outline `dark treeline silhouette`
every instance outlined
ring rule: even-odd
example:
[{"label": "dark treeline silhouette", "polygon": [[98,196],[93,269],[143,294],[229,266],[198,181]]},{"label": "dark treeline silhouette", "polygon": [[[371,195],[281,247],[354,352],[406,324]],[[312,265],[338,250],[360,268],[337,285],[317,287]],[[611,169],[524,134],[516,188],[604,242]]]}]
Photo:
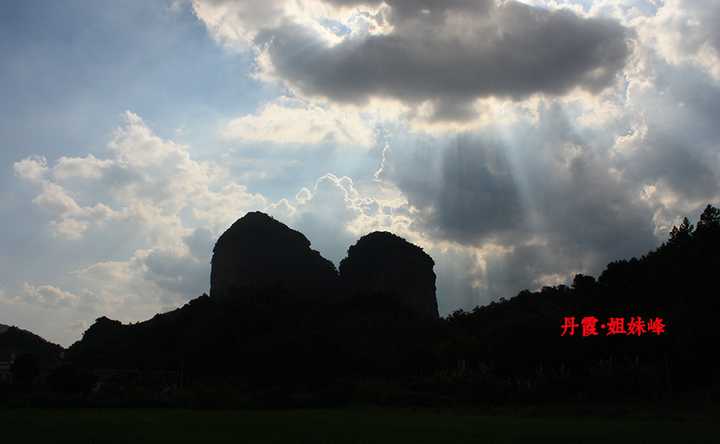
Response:
[{"label": "dark treeline silhouette", "polygon": [[0,400],[7,397],[13,390],[25,392],[31,389],[36,379],[44,370],[45,374],[52,369],[58,368],[63,351],[62,347],[48,342],[42,338],[30,332],[18,328],[0,325]]},{"label": "dark treeline silhouette", "polygon": [[[571,286],[548,287],[468,311],[457,311],[444,319],[438,317],[432,259],[418,247],[388,232],[369,233],[350,248],[338,270],[309,246],[310,242],[300,233],[261,213],[248,213],[219,238],[214,251],[210,296],[204,295],[178,309],[128,326],[104,317],[97,320],[65,354],[63,359],[26,372],[35,383],[15,381],[16,391],[42,393],[54,399],[101,403],[160,403],[174,405],[310,405],[353,402],[392,402],[410,404],[501,402],[669,400],[679,397],[716,401],[720,392],[717,317],[720,311],[715,272],[720,269],[720,210],[708,205],[695,228],[687,219],[670,233],[668,241],[642,257],[611,262],[598,278],[577,274]],[[662,318],[667,328],[663,334],[595,336],[561,335],[564,317],[606,319],[614,317]]]},{"label": "dark treeline silhouette", "polygon": [[[449,316],[447,321],[454,337],[464,341],[456,343],[455,355],[470,375],[488,374],[505,381],[505,388],[516,396],[536,398],[562,396],[598,399],[655,399],[672,397],[674,393],[697,393],[704,399],[716,399],[720,393],[717,317],[720,313],[717,275],[720,265],[720,210],[708,205],[695,229],[686,218],[680,227],[674,227],[667,242],[642,257],[611,262],[597,279],[590,276],[576,275],[571,287],[564,286],[548,287],[536,292],[524,291],[510,300],[475,309],[471,312],[458,311]],[[608,335],[600,330],[599,336],[585,337],[578,335],[561,337],[561,325],[565,316],[594,316],[602,320],[614,317],[662,318],[667,326],[664,334],[624,335]]]}]

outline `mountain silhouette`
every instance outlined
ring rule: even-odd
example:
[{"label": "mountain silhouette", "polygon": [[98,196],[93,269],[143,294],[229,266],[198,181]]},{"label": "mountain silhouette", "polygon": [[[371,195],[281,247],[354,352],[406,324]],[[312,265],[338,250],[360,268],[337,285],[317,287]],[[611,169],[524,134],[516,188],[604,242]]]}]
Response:
[{"label": "mountain silhouette", "polygon": [[[720,311],[716,274],[720,266],[720,210],[708,205],[695,227],[686,218],[662,245],[640,257],[613,261],[597,278],[576,274],[571,284],[523,291],[513,298],[438,318],[432,258],[420,248],[388,232],[373,232],[351,245],[336,274],[332,265],[312,249],[305,236],[261,213],[250,213],[233,225],[215,245],[213,296],[203,295],[180,308],[132,325],[104,318],[99,318],[67,352],[64,367],[77,367],[55,379],[86,391],[93,374],[105,388],[91,396],[126,401],[130,393],[200,395],[213,387],[211,398],[201,401],[274,405],[295,401],[300,405],[337,399],[404,403],[593,401],[672,400],[676,396],[700,402],[720,399],[720,358],[715,351],[720,338],[716,324]],[[645,320],[644,334],[608,334],[604,324],[611,318]],[[0,352],[25,341],[43,343],[10,327],[0,335]],[[598,318],[598,333],[585,337],[580,320]],[[564,336],[562,326],[569,318],[578,321],[577,334]],[[666,330],[650,332],[648,322],[660,318]],[[310,277],[299,276],[296,270],[307,272]]]},{"label": "mountain silhouette", "polygon": [[344,291],[353,297],[361,297],[362,295],[381,294],[422,318],[439,319],[435,284],[436,276],[433,270],[434,260],[419,247],[394,234],[387,232],[374,232],[362,237],[355,245],[349,248],[347,257],[341,261],[339,269]]},{"label": "mountain silhouette", "polygon": [[[344,279],[342,286],[334,265],[310,247],[310,241],[302,234],[261,212],[250,212],[234,223],[217,241],[212,260],[210,296],[204,295],[175,310],[154,317],[146,321],[128,325],[103,317],[98,319],[68,351],[69,360],[83,368],[169,370],[182,371],[184,380],[212,380],[220,373],[242,385],[252,381],[254,387],[270,384],[331,380],[351,372],[380,373],[398,367],[398,362],[410,362],[423,352],[419,349],[430,340],[423,335],[428,323],[438,320],[433,260],[418,247],[391,233],[371,233],[349,249],[349,256],[343,261]],[[293,368],[292,374],[276,374],[288,366]]]},{"label": "mountain silhouette", "polygon": [[0,361],[10,361],[13,357],[17,358],[23,355],[32,355],[39,366],[43,368],[51,367],[59,362],[63,348],[56,344],[51,343],[39,336],[31,332],[12,326],[0,325]]},{"label": "mountain silhouette", "polygon": [[270,216],[260,212],[250,212],[236,222],[220,236],[214,248],[212,263],[210,296],[215,297],[250,297],[262,293],[282,294],[297,297],[326,297],[337,292],[338,277],[334,264],[321,256],[319,252],[310,248],[311,243],[303,234],[288,227]]}]

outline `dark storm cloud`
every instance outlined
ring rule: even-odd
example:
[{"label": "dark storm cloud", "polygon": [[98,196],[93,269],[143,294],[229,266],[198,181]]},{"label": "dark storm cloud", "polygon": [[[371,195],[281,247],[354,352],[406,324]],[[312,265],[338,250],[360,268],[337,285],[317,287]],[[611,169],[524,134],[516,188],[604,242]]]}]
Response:
[{"label": "dark storm cloud", "polygon": [[[423,150],[422,143],[394,151],[385,178],[395,182],[406,195],[410,204],[420,210],[417,228],[439,239],[454,241],[460,244],[481,246],[490,242],[512,248],[509,252],[491,256],[485,276],[490,298],[509,297],[524,288],[534,288],[542,276],[582,271],[598,273],[608,261],[642,254],[657,244],[653,229],[653,206],[639,198],[641,183],[628,182],[613,173],[605,139],[588,140],[574,130],[560,107],[551,107],[542,111],[537,125],[519,125],[514,127],[514,139],[509,141],[489,130],[479,134],[465,134],[448,143],[437,143],[434,150]],[[440,164],[436,171],[429,171],[429,165]]]},{"label": "dark storm cloud", "polygon": [[408,145],[395,148],[386,154],[386,165],[380,177],[394,182],[407,196],[411,205],[422,212],[419,230],[431,233],[434,238],[457,241],[462,244],[477,244],[525,231],[527,222],[522,216],[525,209],[520,180],[508,156],[509,152],[503,142],[487,134],[482,137],[465,133],[452,138],[440,140],[430,137],[418,137]]},{"label": "dark storm cloud", "polygon": [[[393,97],[414,105],[430,99],[435,104],[437,120],[462,120],[473,116],[468,106],[476,98],[493,96],[521,99],[535,93],[562,94],[577,86],[595,92],[607,86],[625,63],[629,50],[628,45],[629,31],[611,20],[582,18],[566,10],[550,11],[510,1],[498,6],[488,2],[468,1],[437,2],[404,0],[390,2],[389,22],[395,27],[391,33],[348,38],[336,46],[329,47],[310,29],[292,23],[259,33],[256,42],[268,44],[268,53],[277,75],[309,94],[325,96],[341,102],[361,103],[373,96]],[[334,0],[335,4],[354,4],[359,2]]]}]

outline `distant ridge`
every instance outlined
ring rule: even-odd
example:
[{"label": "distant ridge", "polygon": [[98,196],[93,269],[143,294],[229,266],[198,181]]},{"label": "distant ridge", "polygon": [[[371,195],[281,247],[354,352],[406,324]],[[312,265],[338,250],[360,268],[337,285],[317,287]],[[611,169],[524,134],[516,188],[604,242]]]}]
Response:
[{"label": "distant ridge", "polygon": [[0,357],[5,356],[28,354],[34,355],[40,365],[44,367],[49,367],[55,364],[60,358],[60,356],[64,349],[59,345],[52,343],[33,333],[13,326],[8,327],[3,324],[0,328]]}]

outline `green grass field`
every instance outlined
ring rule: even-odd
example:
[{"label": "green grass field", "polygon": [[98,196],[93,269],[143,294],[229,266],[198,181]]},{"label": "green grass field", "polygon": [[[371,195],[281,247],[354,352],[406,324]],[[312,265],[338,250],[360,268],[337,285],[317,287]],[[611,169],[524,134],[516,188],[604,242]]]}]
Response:
[{"label": "green grass field", "polygon": [[473,413],[425,410],[369,408],[363,409],[269,411],[230,411],[135,409],[4,409],[0,410],[0,443],[142,443],[146,442],[189,443],[395,443],[525,443],[536,442],[566,444],[575,443],[720,443],[720,427],[710,420],[616,419],[504,416],[490,416]]}]

